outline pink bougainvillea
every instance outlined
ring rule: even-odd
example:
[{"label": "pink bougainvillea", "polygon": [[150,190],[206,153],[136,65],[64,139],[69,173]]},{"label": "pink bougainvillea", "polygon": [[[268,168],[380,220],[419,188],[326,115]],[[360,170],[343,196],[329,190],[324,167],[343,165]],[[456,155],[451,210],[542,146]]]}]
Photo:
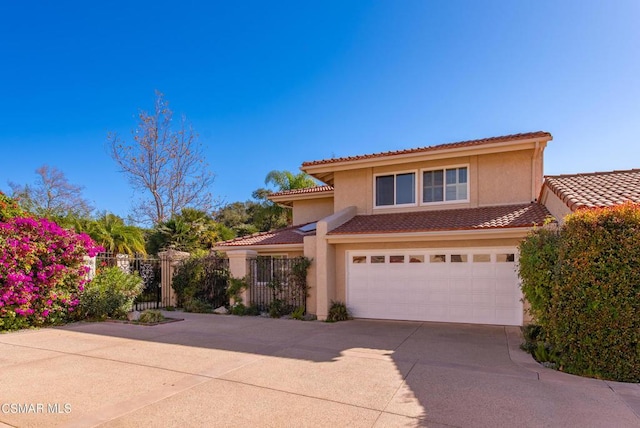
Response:
[{"label": "pink bougainvillea", "polygon": [[78,303],[78,294],[82,291],[88,269],[84,262],[84,256],[94,257],[102,249],[95,244],[87,234],[79,234],[62,228],[51,220],[16,217],[0,223],[0,330],[6,330],[61,321],[71,312]]}]

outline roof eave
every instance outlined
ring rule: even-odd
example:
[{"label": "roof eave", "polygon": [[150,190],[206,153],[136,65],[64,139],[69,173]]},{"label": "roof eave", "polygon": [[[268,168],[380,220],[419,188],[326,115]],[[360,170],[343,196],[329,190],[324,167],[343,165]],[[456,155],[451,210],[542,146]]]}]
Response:
[{"label": "roof eave", "polygon": [[304,243],[297,243],[295,244],[280,244],[258,245],[247,245],[219,246],[213,247],[213,250],[223,252],[237,250],[251,250],[259,252],[272,251],[299,251],[304,249]]}]

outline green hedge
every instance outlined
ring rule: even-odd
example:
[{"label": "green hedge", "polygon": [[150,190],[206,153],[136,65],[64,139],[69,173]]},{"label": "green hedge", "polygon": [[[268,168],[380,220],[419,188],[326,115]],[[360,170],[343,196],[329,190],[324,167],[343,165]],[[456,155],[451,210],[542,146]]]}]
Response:
[{"label": "green hedge", "polygon": [[131,311],[135,298],[142,292],[143,280],[136,274],[131,274],[125,273],[120,267],[112,267],[103,270],[94,277],[92,281],[87,284],[83,292],[80,296],[79,313],[82,317],[93,319],[116,318],[122,318],[126,317],[127,312]]},{"label": "green hedge", "polygon": [[557,235],[543,229],[533,232],[520,246],[520,273],[523,283],[523,290],[554,354],[557,358],[558,367],[566,372],[599,378],[630,382],[640,382],[640,205],[629,203],[612,208],[581,210],[569,216]]}]

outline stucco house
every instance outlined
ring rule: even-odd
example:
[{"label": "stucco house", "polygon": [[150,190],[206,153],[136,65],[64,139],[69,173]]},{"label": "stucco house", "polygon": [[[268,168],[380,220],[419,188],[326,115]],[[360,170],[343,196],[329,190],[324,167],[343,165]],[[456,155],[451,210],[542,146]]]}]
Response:
[{"label": "stucco house", "polygon": [[312,188],[271,194],[270,200],[293,209],[293,226],[280,230],[243,237],[221,243],[215,248],[229,255],[232,270],[242,273],[243,262],[249,257],[293,257],[303,255],[314,260],[308,275],[310,294],[307,300],[307,311],[325,320],[332,300],[345,302],[355,317],[368,318],[510,325],[522,325],[525,316],[516,268],[518,244],[533,226],[542,224],[551,213],[538,199],[543,191],[543,152],[552,135],[547,132],[532,132],[388,152],[304,162],[301,169],[325,184]]}]

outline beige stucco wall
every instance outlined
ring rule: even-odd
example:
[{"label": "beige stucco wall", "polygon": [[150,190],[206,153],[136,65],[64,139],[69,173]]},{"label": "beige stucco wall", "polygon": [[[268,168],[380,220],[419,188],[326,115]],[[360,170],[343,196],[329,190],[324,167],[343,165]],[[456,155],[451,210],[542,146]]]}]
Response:
[{"label": "beige stucco wall", "polygon": [[[359,214],[376,214],[403,211],[419,211],[464,208],[492,205],[500,205],[531,202],[538,196],[541,186],[542,151],[529,149],[495,154],[487,154],[391,165],[336,172],[334,176],[334,208],[336,212],[348,206],[356,206]],[[421,170],[445,167],[467,165],[469,168],[469,202],[418,205],[411,207],[374,208],[374,176],[379,174],[416,171],[418,174],[418,202],[421,197]]]},{"label": "beige stucco wall", "polygon": [[296,225],[304,224],[315,221],[333,214],[334,206],[334,202],[332,197],[324,198],[302,200],[297,200],[293,202],[293,224]]},{"label": "beige stucco wall", "polygon": [[338,212],[350,206],[356,206],[358,214],[369,214],[373,196],[372,179],[372,172],[371,168],[353,170],[336,172],[334,176],[334,212]]},{"label": "beige stucco wall", "polygon": [[541,203],[545,205],[551,214],[555,217],[559,224],[562,224],[564,221],[564,217],[571,213],[571,211],[567,205],[555,194],[545,189]]},{"label": "beige stucco wall", "polygon": [[540,191],[541,183],[532,183],[538,174],[533,174],[534,161],[533,163],[534,150],[523,150],[514,152],[484,155],[479,157],[478,164],[479,205],[498,205],[508,203],[526,203],[535,200]]}]

